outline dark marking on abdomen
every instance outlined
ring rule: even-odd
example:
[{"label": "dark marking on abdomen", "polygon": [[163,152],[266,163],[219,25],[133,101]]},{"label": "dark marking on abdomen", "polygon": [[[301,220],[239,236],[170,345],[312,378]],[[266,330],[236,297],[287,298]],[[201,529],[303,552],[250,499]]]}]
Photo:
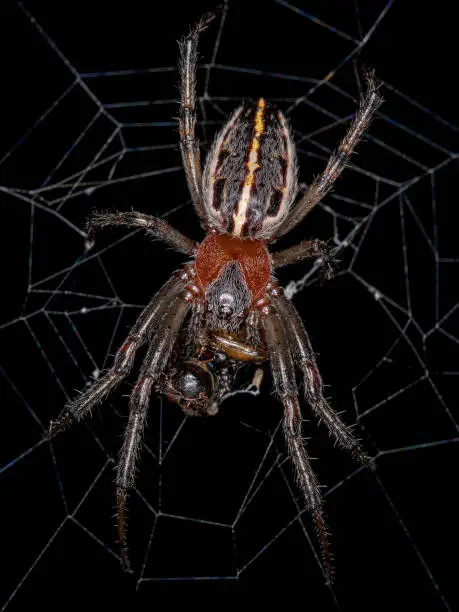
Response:
[{"label": "dark marking on abdomen", "polygon": [[283,197],[283,193],[280,189],[275,189],[270,196],[269,204],[267,210],[267,216],[275,216],[278,214],[281,204]]},{"label": "dark marking on abdomen", "polygon": [[217,179],[214,184],[213,191],[212,208],[217,211],[220,210],[222,204],[225,185],[226,183],[226,177],[221,179]]}]

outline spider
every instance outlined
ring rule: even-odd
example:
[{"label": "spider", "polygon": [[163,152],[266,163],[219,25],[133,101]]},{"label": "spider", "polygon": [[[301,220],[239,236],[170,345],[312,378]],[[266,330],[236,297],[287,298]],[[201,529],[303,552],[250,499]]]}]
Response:
[{"label": "spider", "polygon": [[181,152],[189,191],[197,214],[207,235],[199,245],[161,219],[137,212],[93,213],[88,222],[88,234],[107,226],[143,228],[148,235],[161,240],[189,258],[189,262],[165,283],[142,312],[115,357],[112,367],[86,390],[67,404],[61,416],[50,424],[49,440],[73,422],[81,420],[130,373],[138,348],[147,343],[147,350],[138,379],[130,395],[129,416],[117,467],[117,521],[122,563],[129,570],[126,519],[127,492],[134,486],[136,467],[152,390],[167,394],[189,415],[213,415],[234,384],[238,369],[247,364],[258,365],[269,359],[276,393],[284,408],[283,431],[286,445],[306,507],[312,515],[321,546],[325,574],[331,581],[333,570],[320,490],[302,435],[302,421],[295,369],[302,373],[305,398],[317,418],[323,421],[338,444],[364,464],[370,462],[356,437],[324,398],[322,381],[308,335],[294,306],[286,297],[274,277],[274,269],[308,258],[320,258],[328,271],[332,271],[332,256],[327,243],[319,240],[304,241],[290,248],[273,253],[268,252],[268,245],[294,228],[329,192],[382,101],[373,74],[367,74],[367,91],[346,134],[324,170],[303,193],[299,194],[295,148],[290,127],[282,113],[263,99],[238,107],[214,139],[202,172],[199,144],[195,135],[197,50],[199,37],[216,15],[211,13],[204,16],[179,43],[180,95],[179,127]]}]

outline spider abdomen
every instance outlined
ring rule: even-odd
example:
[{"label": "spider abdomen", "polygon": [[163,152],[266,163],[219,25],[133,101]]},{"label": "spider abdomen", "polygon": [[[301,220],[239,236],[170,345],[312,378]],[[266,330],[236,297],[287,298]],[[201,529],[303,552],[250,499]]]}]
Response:
[{"label": "spider abdomen", "polygon": [[261,98],[254,104],[248,104],[238,108],[217,136],[206,162],[203,177],[204,204],[211,227],[230,233],[238,237],[270,238],[289,212],[297,191],[297,175],[295,151],[293,140],[287,121],[280,111]]}]

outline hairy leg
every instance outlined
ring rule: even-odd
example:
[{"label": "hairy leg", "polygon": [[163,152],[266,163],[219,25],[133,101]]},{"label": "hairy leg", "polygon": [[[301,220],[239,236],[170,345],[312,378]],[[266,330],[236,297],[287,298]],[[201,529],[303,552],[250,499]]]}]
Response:
[{"label": "hairy leg", "polygon": [[166,243],[179,252],[191,256],[197,248],[198,244],[177,230],[164,220],[148,215],[133,211],[124,213],[119,212],[111,213],[93,213],[89,218],[87,224],[87,232],[91,236],[99,229],[107,227],[119,226],[144,229],[148,236],[161,240]]},{"label": "hairy leg", "polygon": [[179,118],[180,146],[189,190],[195,209],[203,224],[206,218],[202,200],[202,183],[199,142],[195,135],[196,117],[196,72],[198,55],[197,51],[200,34],[215,17],[215,13],[208,13],[191,29],[190,33],[179,42],[180,57],[179,61],[180,81],[180,105]]},{"label": "hairy leg", "polygon": [[203,302],[197,302],[193,304],[193,310],[187,326],[184,344],[182,351],[183,357],[191,357],[195,354],[196,346],[199,341],[199,334],[203,324],[205,311]]},{"label": "hairy leg", "polygon": [[347,451],[356,459],[366,466],[370,463],[370,459],[361,448],[359,441],[353,433],[351,428],[343,422],[338,413],[331,408],[323,394],[323,385],[309,337],[297,312],[292,302],[283,295],[279,295],[273,302],[275,307],[285,324],[289,341],[297,367],[303,372],[305,396],[314,413],[327,427],[329,431],[341,448]]},{"label": "hairy leg", "polygon": [[378,91],[378,84],[374,77],[373,73],[368,73],[366,77],[367,81],[367,91],[365,97],[362,99],[354,120],[340,144],[336,153],[332,154],[323,173],[318,176],[309,187],[306,192],[293,207],[291,212],[279,230],[276,238],[284,235],[297,225],[323,198],[331,189],[347,164],[351,155],[371,121],[372,117],[383,101]]},{"label": "hairy leg", "polygon": [[178,295],[170,302],[168,311],[162,320],[145,358],[137,383],[132,392],[130,399],[130,413],[118,464],[116,481],[117,489],[117,511],[119,536],[122,559],[125,569],[129,571],[129,562],[127,544],[126,521],[126,506],[128,490],[134,487],[137,461],[144,431],[152,386],[166,367],[179,332],[190,306]]},{"label": "hairy leg", "polygon": [[184,280],[175,276],[164,284],[138,318],[125,341],[115,356],[113,365],[103,376],[96,381],[85,391],[69,402],[65,408],[62,416],[50,423],[49,432],[46,438],[51,439],[72,423],[85,417],[88,412],[102,401],[129,373],[132,367],[136,352],[149,338],[153,330],[157,326],[173,298],[184,288]]},{"label": "hairy leg", "polygon": [[325,571],[329,582],[333,580],[333,569],[332,556],[329,549],[327,529],[325,524],[322,507],[322,499],[318,482],[312,468],[302,435],[302,421],[298,399],[298,394],[295,377],[295,370],[287,336],[281,319],[277,313],[273,312],[261,318],[270,355],[270,362],[276,391],[284,406],[283,431],[289,455],[294,465],[297,478],[306,503],[306,507],[313,517],[316,531],[320,542]]},{"label": "hairy leg", "polygon": [[334,253],[335,249],[328,242],[315,239],[316,240],[305,241],[284,250],[272,253],[272,263],[273,269],[296,263],[303,260],[312,258],[316,259],[320,259],[324,270],[324,277],[328,280],[334,275],[336,261],[334,258]]}]

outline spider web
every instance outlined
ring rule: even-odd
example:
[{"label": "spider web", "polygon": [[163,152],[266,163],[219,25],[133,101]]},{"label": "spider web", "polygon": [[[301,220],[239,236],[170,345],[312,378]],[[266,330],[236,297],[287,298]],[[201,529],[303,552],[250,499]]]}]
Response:
[{"label": "spider web", "polygon": [[[3,609],[21,609],[30,595],[52,607],[56,585],[103,596],[137,591],[151,600],[158,592],[217,595],[261,583],[265,589],[287,587],[320,610],[402,608],[453,610],[454,575],[444,556],[445,547],[454,550],[455,504],[447,466],[457,457],[458,296],[457,244],[449,217],[456,190],[458,128],[446,119],[453,116],[441,96],[429,99],[419,82],[422,60],[421,38],[413,47],[419,59],[404,90],[399,84],[410,55],[402,37],[410,17],[394,2],[353,3],[226,2],[217,23],[202,38],[199,80],[200,134],[204,152],[228,113],[243,99],[263,95],[279,105],[294,125],[302,179],[307,182],[322,169],[352,117],[361,91],[360,64],[370,64],[384,81],[385,104],[333,193],[281,244],[287,246],[307,237],[332,238],[342,259],[335,279],[321,287],[316,265],[302,264],[282,270],[279,277],[299,309],[312,339],[332,404],[356,429],[376,461],[374,471],[363,470],[335,448],[322,427],[306,420],[305,433],[323,489],[337,567],[337,581],[333,588],[325,586],[311,523],[303,507],[279,431],[281,412],[267,376],[260,394],[240,394],[226,401],[217,418],[189,420],[163,398],[153,397],[137,486],[131,497],[129,539],[135,572],[132,580],[121,574],[114,522],[114,468],[127,414],[127,398],[136,373],[86,422],[50,443],[41,440],[50,420],[58,415],[67,400],[101,374],[142,308],[184,258],[135,232],[107,231],[90,243],[83,229],[91,210],[138,210],[159,215],[198,240],[201,235],[188,195],[177,146],[176,40],[208,6],[198,2],[179,15],[175,5],[155,7],[155,22],[142,18],[143,4],[133,2],[127,15],[107,3],[89,17],[77,3],[58,6],[13,5],[2,22],[13,41],[7,52],[16,59],[5,68],[6,111],[2,142],[1,181],[3,265],[1,394],[3,417],[2,438],[3,558],[9,560],[2,580]],[[389,38],[394,46],[391,56],[382,42]]]}]

